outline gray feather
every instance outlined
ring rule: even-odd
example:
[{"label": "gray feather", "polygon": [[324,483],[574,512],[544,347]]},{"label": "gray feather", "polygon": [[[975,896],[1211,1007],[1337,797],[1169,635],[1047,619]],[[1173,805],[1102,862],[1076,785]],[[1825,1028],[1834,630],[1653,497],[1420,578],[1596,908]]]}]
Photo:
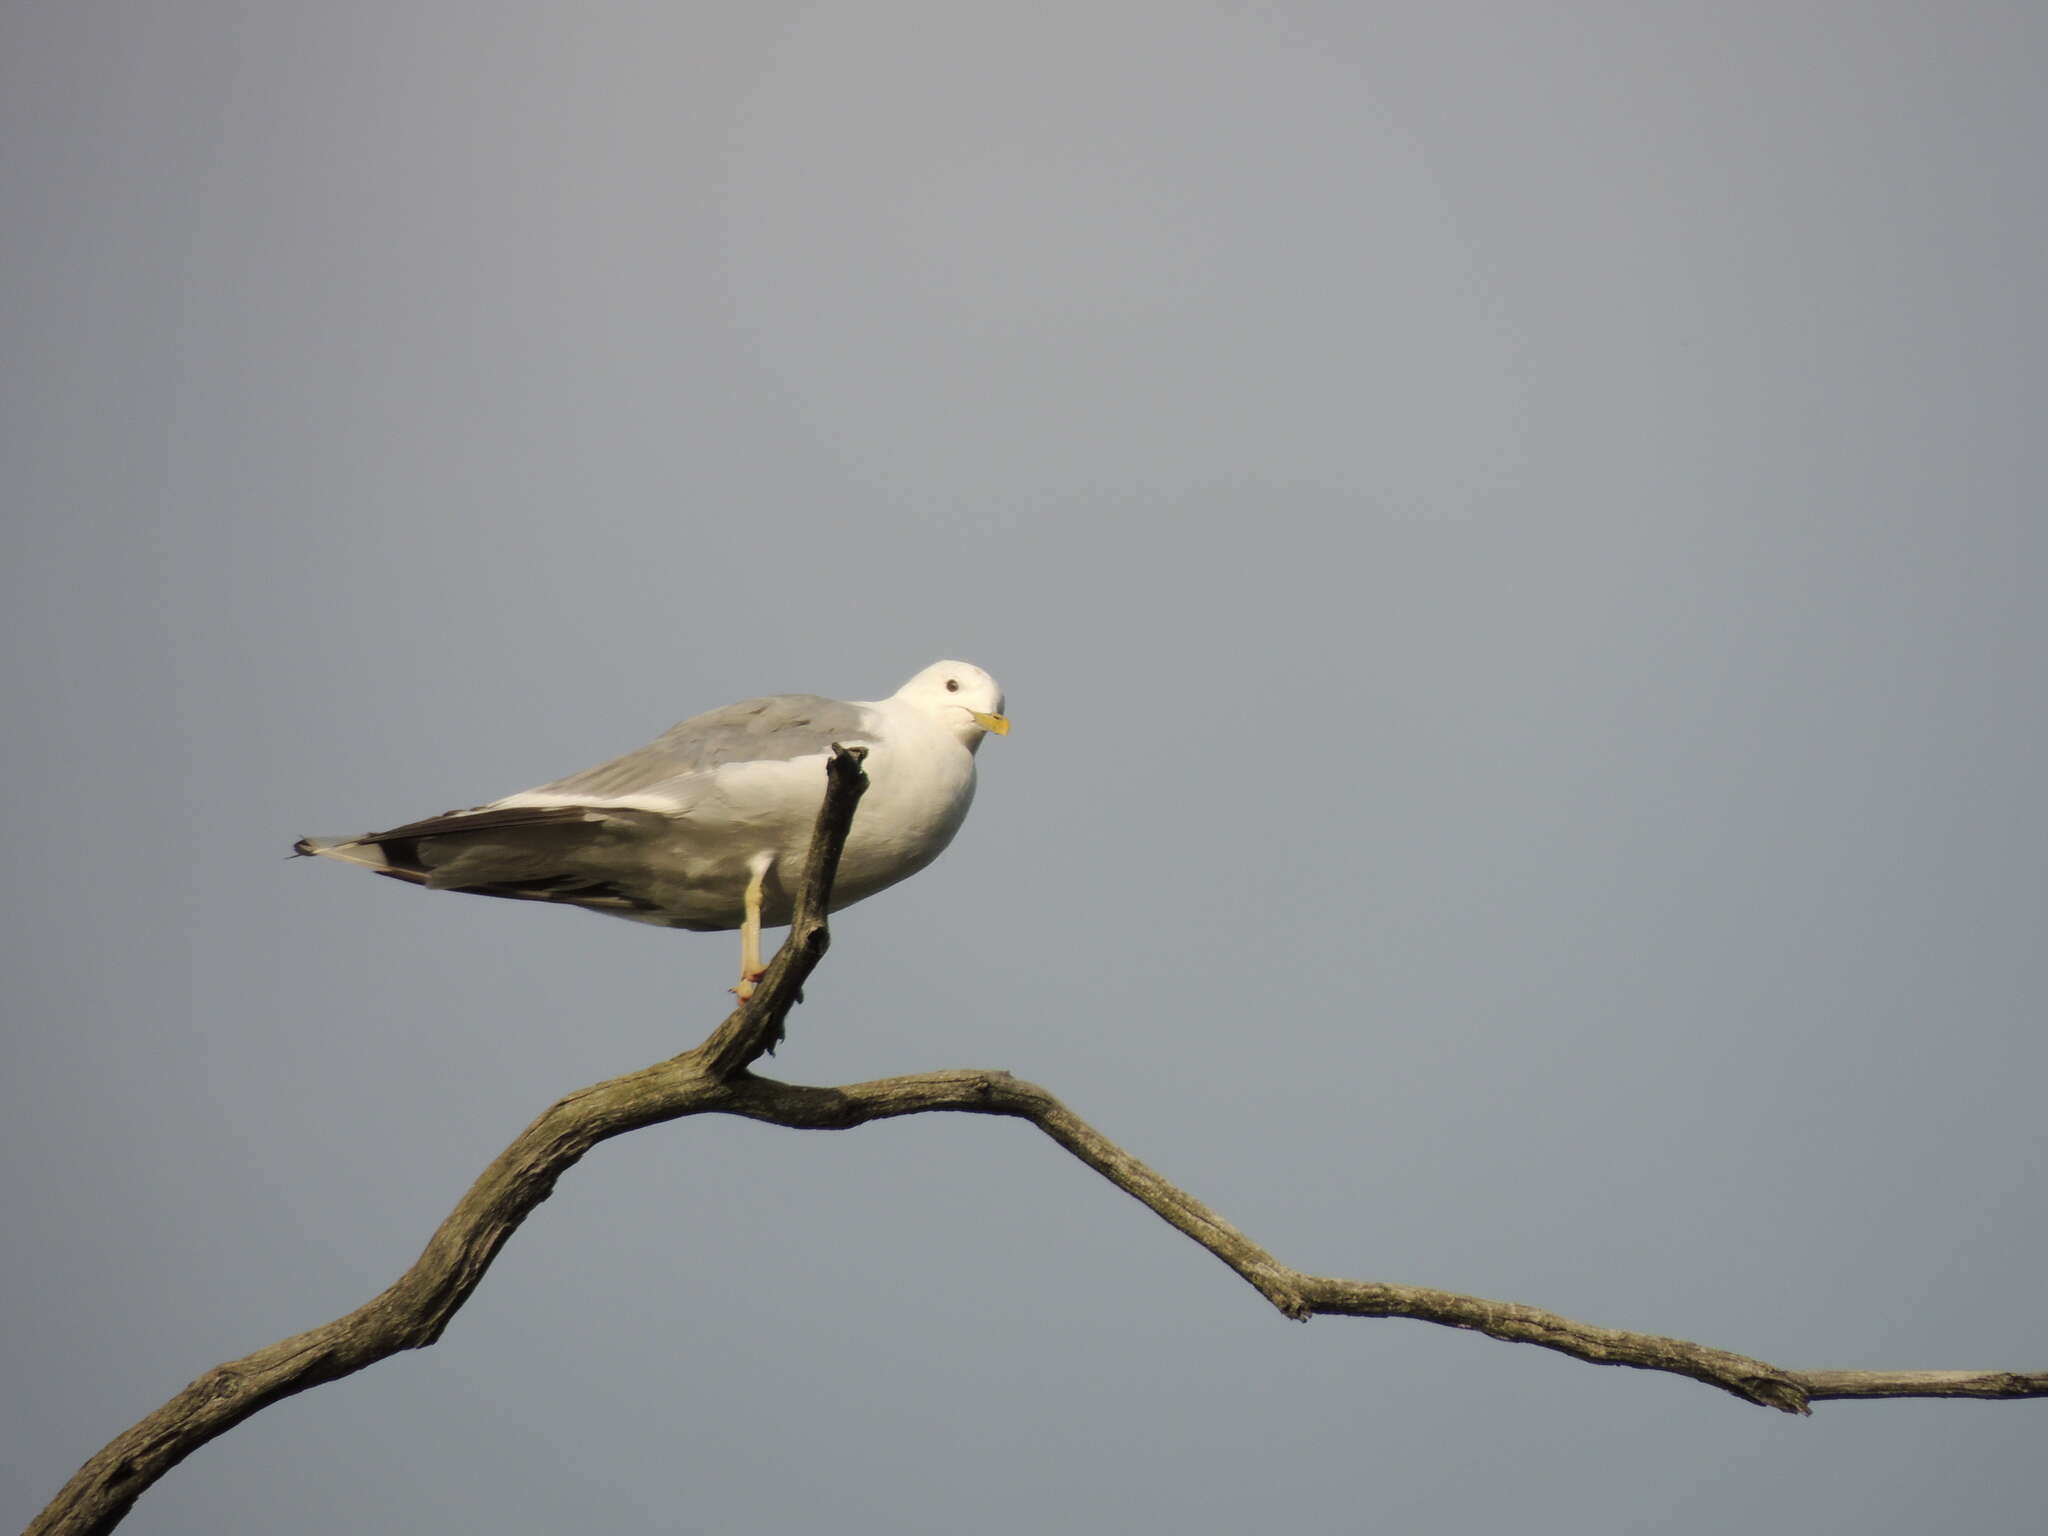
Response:
[{"label": "gray feather", "polygon": [[784,761],[825,754],[835,741],[846,745],[871,744],[875,739],[862,706],[811,695],[784,695],[746,700],[695,716],[672,727],[653,743],[600,766],[545,784],[528,793],[556,793],[606,798],[657,792],[670,782],[738,761]]}]

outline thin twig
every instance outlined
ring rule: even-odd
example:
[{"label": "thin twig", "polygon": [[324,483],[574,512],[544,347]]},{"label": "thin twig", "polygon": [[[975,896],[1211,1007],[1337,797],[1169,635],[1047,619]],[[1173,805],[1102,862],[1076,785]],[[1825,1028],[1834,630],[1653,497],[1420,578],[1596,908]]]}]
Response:
[{"label": "thin twig", "polygon": [[831,941],[826,919],[839,862],[857,806],[869,783],[861,768],[867,749],[834,744],[827,765],[827,787],[790,922],[790,931],[750,1000],[737,1007],[692,1054],[706,1073],[722,1082],[744,1071],[783,1040],[786,1014],[802,997],[802,985],[825,955]]}]

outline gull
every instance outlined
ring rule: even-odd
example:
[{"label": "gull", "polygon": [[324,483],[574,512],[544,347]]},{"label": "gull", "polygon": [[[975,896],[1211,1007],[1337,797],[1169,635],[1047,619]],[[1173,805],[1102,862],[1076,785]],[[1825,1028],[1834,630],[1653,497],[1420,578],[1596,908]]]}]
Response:
[{"label": "gull", "polygon": [[741,932],[740,1002],[750,999],[763,973],[760,930],[789,923],[825,784],[824,766],[834,744],[864,748],[869,783],[846,842],[830,902],[835,911],[918,873],[946,848],[964,820],[975,792],[975,754],[985,734],[1008,734],[1002,691],[986,671],[963,661],[941,661],[922,669],[886,700],[840,701],[803,693],[750,699],[683,720],[645,747],[583,772],[483,804],[352,838],[301,838],[293,852],[338,860],[425,888],[558,904],[674,929]]}]

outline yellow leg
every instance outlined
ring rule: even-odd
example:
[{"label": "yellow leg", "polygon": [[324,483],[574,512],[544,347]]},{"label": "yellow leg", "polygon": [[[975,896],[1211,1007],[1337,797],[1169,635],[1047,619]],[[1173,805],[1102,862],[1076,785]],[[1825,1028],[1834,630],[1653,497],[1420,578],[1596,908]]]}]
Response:
[{"label": "yellow leg", "polygon": [[732,989],[742,1004],[749,1000],[765,970],[761,960],[760,934],[763,893],[766,873],[773,860],[763,858],[753,865],[744,895],[743,920],[741,931],[741,972],[738,984]]}]

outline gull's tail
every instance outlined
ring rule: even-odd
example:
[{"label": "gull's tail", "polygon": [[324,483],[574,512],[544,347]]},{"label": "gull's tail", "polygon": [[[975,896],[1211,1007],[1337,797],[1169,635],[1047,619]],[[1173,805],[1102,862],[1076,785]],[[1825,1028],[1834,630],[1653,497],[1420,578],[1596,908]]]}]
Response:
[{"label": "gull's tail", "polygon": [[319,856],[369,869],[374,872],[414,884],[425,884],[427,877],[427,870],[416,862],[397,862],[388,855],[385,845],[375,840],[354,838],[302,837],[295,842],[291,857]]},{"label": "gull's tail", "polygon": [[667,825],[658,813],[570,804],[538,807],[481,807],[471,812],[453,812],[385,831],[352,838],[301,838],[293,846],[293,857],[317,856],[365,868],[377,874],[426,888],[570,905],[662,926],[694,926],[669,917],[644,891],[624,889],[603,871],[591,869],[588,852],[592,839],[612,836],[620,825],[645,822]]}]

